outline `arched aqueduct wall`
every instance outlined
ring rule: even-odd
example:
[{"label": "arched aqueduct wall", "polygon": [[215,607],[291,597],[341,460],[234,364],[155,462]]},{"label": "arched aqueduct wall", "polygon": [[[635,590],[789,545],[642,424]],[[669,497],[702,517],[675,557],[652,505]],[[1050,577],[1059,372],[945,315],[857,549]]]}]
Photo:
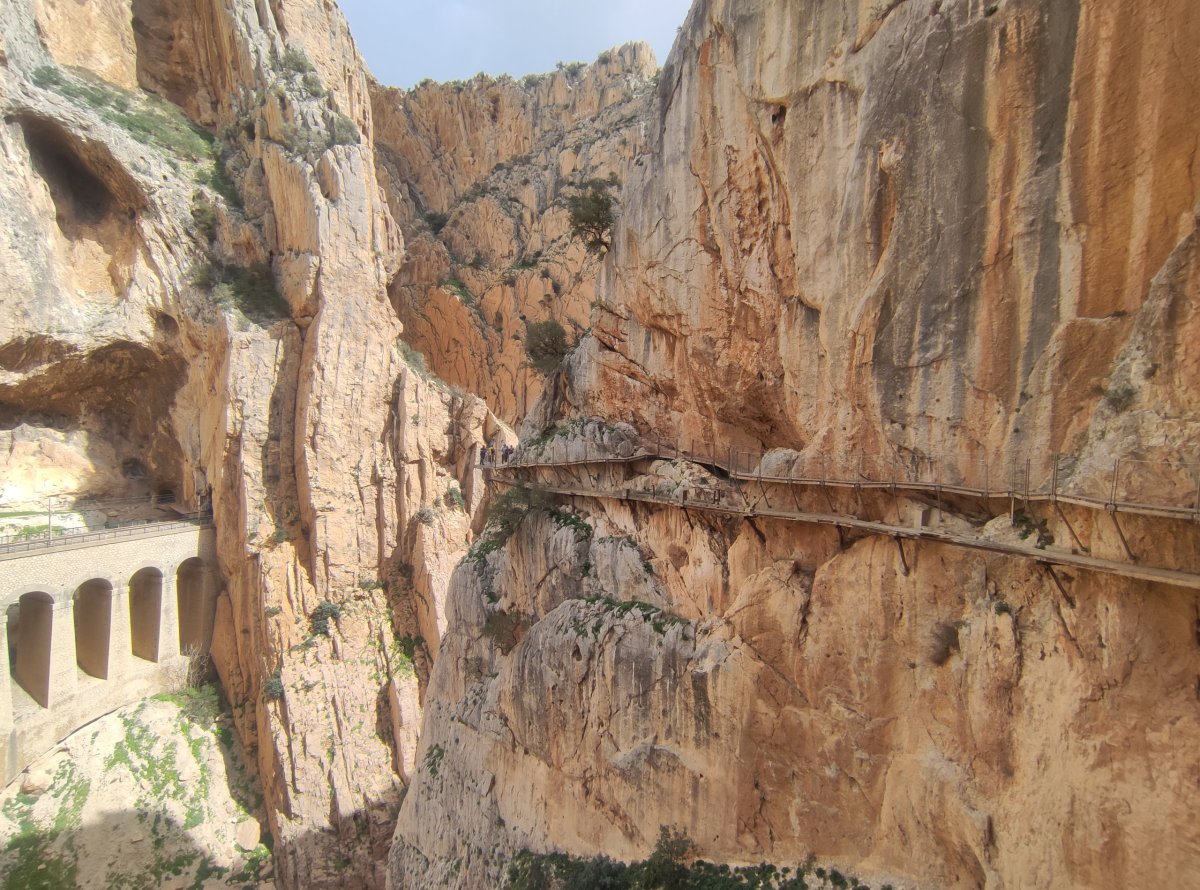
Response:
[{"label": "arched aqueduct wall", "polygon": [[79,727],[116,708],[181,685],[187,677],[188,651],[181,652],[180,639],[203,651],[210,640],[217,589],[214,528],[180,521],[149,526],[131,535],[73,543],[68,540],[35,549],[0,554],[0,604],[5,618],[0,624],[0,690],[0,758],[7,783],[29,763]]}]

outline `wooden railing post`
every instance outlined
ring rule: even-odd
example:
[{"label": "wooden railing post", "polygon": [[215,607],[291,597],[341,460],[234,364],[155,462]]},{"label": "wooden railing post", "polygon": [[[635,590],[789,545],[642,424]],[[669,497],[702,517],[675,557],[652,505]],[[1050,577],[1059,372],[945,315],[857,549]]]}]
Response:
[{"label": "wooden railing post", "polygon": [[1121,460],[1119,456],[1114,464],[1111,486],[1109,502],[1111,508],[1115,509],[1117,501],[1117,490],[1119,471]]}]

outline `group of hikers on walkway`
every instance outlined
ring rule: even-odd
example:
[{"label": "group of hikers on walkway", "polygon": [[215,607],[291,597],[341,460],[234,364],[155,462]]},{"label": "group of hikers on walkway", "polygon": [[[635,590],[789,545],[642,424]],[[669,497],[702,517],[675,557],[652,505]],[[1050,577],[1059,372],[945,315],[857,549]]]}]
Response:
[{"label": "group of hikers on walkway", "polygon": [[[516,453],[516,447],[507,444],[500,446],[499,452],[500,458],[500,463],[508,463]],[[483,463],[489,465],[496,465],[497,449],[493,446],[487,446],[483,452]]]}]

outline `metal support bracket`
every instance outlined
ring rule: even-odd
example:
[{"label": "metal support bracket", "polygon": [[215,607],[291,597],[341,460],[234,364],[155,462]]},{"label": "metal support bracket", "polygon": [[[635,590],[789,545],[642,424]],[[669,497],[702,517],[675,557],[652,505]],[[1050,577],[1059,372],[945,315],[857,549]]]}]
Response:
[{"label": "metal support bracket", "polygon": [[1085,554],[1091,554],[1090,548],[1084,545],[1080,539],[1058,501],[1055,499],[1053,506],[1059,517],[1068,530],[1078,550]]},{"label": "metal support bracket", "polygon": [[901,569],[902,575],[908,577],[910,570],[906,557],[901,538],[897,536],[893,538],[896,544],[898,551],[901,564]]},{"label": "metal support bracket", "polygon": [[1059,576],[1052,564],[1045,562],[1039,563],[1046,574],[1050,577],[1062,596],[1064,600],[1072,609],[1076,609],[1076,603],[1073,597],[1068,593]]},{"label": "metal support bracket", "polygon": [[1140,561],[1133,552],[1118,520],[1115,508],[1110,510],[1109,514],[1117,531],[1118,535],[1130,561],[1136,564]]}]

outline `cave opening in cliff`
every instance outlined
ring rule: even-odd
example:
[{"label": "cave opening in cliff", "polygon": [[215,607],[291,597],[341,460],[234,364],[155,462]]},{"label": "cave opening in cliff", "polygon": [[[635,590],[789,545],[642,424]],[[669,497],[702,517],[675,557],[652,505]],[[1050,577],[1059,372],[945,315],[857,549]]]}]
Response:
[{"label": "cave opening in cliff", "polygon": [[140,569],[131,579],[129,585],[129,600],[131,635],[131,650],[134,657],[157,663],[159,657],[160,622],[162,598],[163,573],[154,567]]},{"label": "cave opening in cliff", "polygon": [[58,224],[67,237],[77,237],[87,230],[96,230],[107,221],[126,222],[142,203],[139,190],[129,175],[104,146],[85,146],[59,123],[35,116],[26,116],[19,119],[34,169],[45,183],[56,208]]},{"label": "cave opening in cliff", "polygon": [[54,601],[50,594],[42,591],[24,593],[19,600],[16,623],[12,621],[11,610],[8,630],[10,643],[12,674],[18,685],[35,701],[43,707],[49,707],[50,666]]},{"label": "cave opening in cliff", "polygon": [[66,290],[90,300],[115,300],[125,295],[129,288],[140,241],[136,220],[139,211],[145,204],[145,196],[129,172],[102,142],[81,138],[60,123],[31,114],[18,117],[33,172],[42,180],[54,210],[54,220],[65,243],[56,246],[63,255]]},{"label": "cave opening in cliff", "polygon": [[[103,497],[150,499],[152,494],[163,489],[187,496],[186,489],[180,490],[184,459],[172,419],[175,397],[185,373],[185,362],[173,349],[154,350],[129,341],[117,341],[88,353],[75,353],[36,368],[33,373],[0,384],[0,430],[22,428],[25,439],[45,439],[48,454],[65,455],[54,442],[67,448],[78,467],[72,490],[62,489],[63,494],[83,493]],[[45,455],[26,459],[30,467],[48,459]]]},{"label": "cave opening in cliff", "polygon": [[102,579],[90,579],[78,587],[73,597],[73,611],[77,662],[80,669],[90,676],[100,679],[107,679],[109,672],[113,590],[109,582]]}]

